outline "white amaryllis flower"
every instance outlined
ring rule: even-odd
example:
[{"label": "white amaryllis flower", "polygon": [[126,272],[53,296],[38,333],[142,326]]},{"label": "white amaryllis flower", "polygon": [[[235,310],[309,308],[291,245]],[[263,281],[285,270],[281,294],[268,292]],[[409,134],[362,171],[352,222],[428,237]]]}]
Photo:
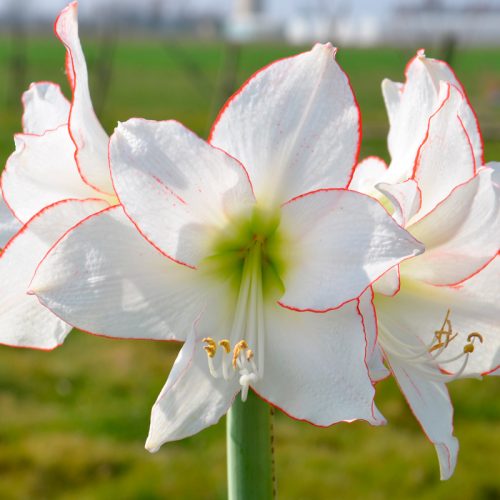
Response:
[{"label": "white amaryllis flower", "polygon": [[[482,166],[482,142],[475,116],[451,69],[444,62],[428,59],[420,52],[408,67],[405,85],[385,81],[383,87],[391,126],[389,141],[392,159],[388,168],[381,159],[371,158],[360,163],[349,187],[377,196],[385,205],[392,205],[394,218],[426,246],[426,252],[392,269],[373,285],[376,316],[368,320],[372,292],[367,293],[361,302],[367,324],[376,327],[378,319],[378,343],[409,404],[429,439],[436,445],[443,480],[449,478],[455,467],[459,443],[453,435],[453,410],[445,384],[459,377],[477,376],[497,371],[500,363],[500,310],[498,302],[500,287],[500,265],[497,253],[500,246],[500,209],[498,168]],[[385,376],[379,351],[375,349],[370,363],[374,379]],[[415,146],[415,136],[422,138],[420,145]],[[425,133],[421,131],[422,123],[427,123]],[[388,183],[389,178],[400,182]]]},{"label": "white amaryllis flower", "polygon": [[[91,217],[70,231],[42,262],[31,287],[44,304],[67,321],[91,332],[114,336],[131,335],[186,340],[154,408],[147,448],[155,451],[164,442],[189,436],[218,421],[227,411],[239,390],[244,400],[249,388],[294,417],[323,426],[342,420],[364,419],[376,424],[384,421],[373,404],[374,390],[366,368],[366,339],[357,299],[372,282],[394,265],[423,251],[421,245],[401,228],[375,199],[346,189],[358,157],[360,116],[347,78],[334,59],[335,51],[330,45],[317,45],[309,52],[276,62],[253,76],[230,100],[219,116],[207,143],[175,121],[158,122],[134,119],[118,126],[110,141],[110,162],[115,188],[122,205]],[[149,253],[143,250],[144,237],[151,243]]]},{"label": "white amaryllis flower", "polygon": [[88,88],[87,69],[78,37],[77,4],[73,3],[63,10],[55,25],[56,33],[67,48],[67,70],[73,95],[71,104],[63,95],[58,85],[50,82],[34,83],[23,95],[23,133],[15,136],[16,151],[10,156],[1,178],[4,201],[0,205],[0,224],[2,245],[9,240],[0,257],[0,280],[4,286],[0,304],[0,343],[14,346],[50,349],[62,343],[72,327],[54,315],[40,304],[37,298],[26,293],[37,266],[50,247],[70,228],[79,221],[94,213],[117,203],[117,198],[113,193],[107,159],[108,138],[94,114]]}]

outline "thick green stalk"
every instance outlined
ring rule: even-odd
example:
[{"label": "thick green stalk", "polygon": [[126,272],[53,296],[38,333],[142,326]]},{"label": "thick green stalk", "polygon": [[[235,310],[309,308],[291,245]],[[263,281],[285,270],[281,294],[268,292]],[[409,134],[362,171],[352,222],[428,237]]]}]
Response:
[{"label": "thick green stalk", "polygon": [[272,422],[271,407],[257,396],[250,390],[246,401],[242,402],[238,395],[228,414],[227,421],[227,452],[228,474],[228,500],[267,500],[273,498],[274,483],[273,476]]}]

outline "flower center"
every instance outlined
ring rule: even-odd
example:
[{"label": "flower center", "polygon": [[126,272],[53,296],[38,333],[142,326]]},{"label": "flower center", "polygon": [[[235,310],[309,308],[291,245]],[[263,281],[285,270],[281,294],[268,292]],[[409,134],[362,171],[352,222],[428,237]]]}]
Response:
[{"label": "flower center", "polygon": [[228,282],[236,297],[232,325],[227,335],[217,341],[217,335],[203,339],[210,372],[215,378],[222,377],[228,381],[238,374],[242,390],[241,394],[242,400],[246,400],[249,387],[263,377],[264,367],[265,323],[265,301],[276,299],[285,291],[280,276],[285,268],[282,257],[283,239],[279,229],[279,216],[274,216],[255,208],[249,217],[233,220],[215,236],[210,256],[204,260],[200,266],[201,271],[211,278]]},{"label": "flower center", "polygon": [[[429,378],[441,382],[449,382],[460,377],[464,371],[468,363],[470,355],[474,352],[476,340],[483,344],[483,338],[481,334],[477,332],[472,332],[468,334],[467,341],[459,354],[451,357],[445,358],[445,354],[450,344],[456,340],[458,336],[457,332],[453,333],[452,325],[450,317],[451,312],[449,308],[443,322],[440,328],[434,332],[434,336],[429,344],[419,348],[405,343],[391,333],[384,325],[380,324],[381,330],[381,339],[385,350],[401,359],[413,365]],[[461,366],[453,375],[448,375],[444,373],[436,373],[435,368],[441,369],[441,366],[460,360],[463,359]]]}]

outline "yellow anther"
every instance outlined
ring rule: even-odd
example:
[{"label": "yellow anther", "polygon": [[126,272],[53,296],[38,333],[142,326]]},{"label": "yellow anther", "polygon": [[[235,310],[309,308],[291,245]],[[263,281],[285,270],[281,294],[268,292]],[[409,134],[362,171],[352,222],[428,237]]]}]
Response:
[{"label": "yellow anther", "polygon": [[248,343],[244,340],[240,340],[235,346],[233,352],[232,365],[236,370],[237,365],[237,361],[239,356],[241,352],[242,351],[248,348]]},{"label": "yellow anther", "polygon": [[217,344],[216,343],[212,338],[208,337],[207,337],[202,340],[202,341],[206,343],[207,345],[203,347],[209,357],[212,358],[215,356],[217,348]]},{"label": "yellow anther", "polygon": [[229,340],[225,339],[221,339],[223,340],[219,341],[219,346],[223,347],[223,348],[227,354],[229,354],[231,350],[230,344]]},{"label": "yellow anther", "polygon": [[450,313],[450,309],[448,309],[444,320],[442,325],[440,329],[434,332],[435,334],[435,339],[437,343],[432,346],[429,350],[429,353],[439,349],[447,347],[451,341],[457,337],[458,333],[453,335],[452,328],[451,320],[449,319]]},{"label": "yellow anther", "polygon": [[467,340],[469,342],[473,342],[475,338],[479,339],[480,343],[483,343],[483,339],[484,340],[481,334],[477,332],[473,332],[468,335]]},{"label": "yellow anther", "polygon": [[445,347],[445,343],[441,342],[437,342],[439,343],[433,345],[429,350],[428,352],[430,353],[436,350],[441,349],[444,345]]},{"label": "yellow anther", "polygon": [[474,347],[473,343],[469,343],[464,346],[463,351],[464,353],[469,354],[473,352],[474,351]]},{"label": "yellow anther", "polygon": [[201,340],[209,345],[216,348],[216,343],[213,338],[209,337],[206,337]]},{"label": "yellow anther", "polygon": [[251,349],[247,349],[246,353],[246,357],[247,361],[251,361],[253,359],[254,355],[253,351]]},{"label": "yellow anther", "polygon": [[211,358],[213,358],[214,357],[216,353],[216,349],[210,346],[204,346],[204,348],[203,348],[207,353],[207,355]]}]

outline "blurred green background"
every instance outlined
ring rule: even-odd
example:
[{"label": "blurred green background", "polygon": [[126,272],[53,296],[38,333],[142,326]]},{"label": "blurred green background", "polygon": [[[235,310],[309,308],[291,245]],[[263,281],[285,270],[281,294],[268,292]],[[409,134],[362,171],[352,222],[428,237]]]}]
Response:
[{"label": "blurred green background", "polygon": [[[142,448],[148,431],[150,409],[165,381],[179,347],[168,343],[110,340],[73,332],[63,346],[50,353],[0,347],[0,499],[225,499],[225,421],[189,439],[165,446],[153,456]],[[387,427],[373,428],[366,423],[340,424],[324,430],[293,420],[277,411],[275,421],[276,472],[280,499],[405,499],[500,499],[499,453],[500,445],[500,380],[494,377],[483,381],[469,380],[454,382],[450,387],[455,407],[455,430],[461,445],[458,467],[451,481],[440,482],[435,448],[427,441],[394,383],[388,379],[377,386],[377,404],[390,422]],[[109,133],[118,121],[138,116],[154,119],[176,118],[206,138],[211,123],[228,92],[262,66],[275,59],[302,50],[278,44],[228,46],[221,43],[165,41],[161,39],[113,40],[95,38],[84,44],[92,78],[91,85],[96,111]],[[31,37],[24,41],[22,52],[12,39],[0,37],[0,154],[2,166],[13,149],[12,133],[20,131],[21,108],[19,97],[30,81],[47,80],[59,82],[69,97],[64,71],[64,51],[55,39]],[[388,159],[385,144],[387,121],[379,85],[384,76],[401,82],[405,65],[414,52],[403,48],[342,49],[337,58],[350,76],[362,110],[364,138],[360,157],[375,154]],[[500,49],[457,49],[452,64],[465,85],[486,135],[486,160],[500,159]],[[428,56],[441,57],[440,49],[428,48]]]}]

